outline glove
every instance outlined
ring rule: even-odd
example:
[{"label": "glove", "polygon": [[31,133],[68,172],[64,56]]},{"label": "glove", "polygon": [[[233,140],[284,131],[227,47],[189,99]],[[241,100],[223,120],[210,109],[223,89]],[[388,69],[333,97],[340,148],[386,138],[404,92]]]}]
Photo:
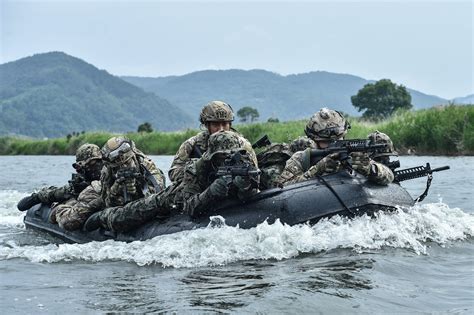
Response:
[{"label": "glove", "polygon": [[216,198],[223,198],[227,197],[229,190],[229,185],[230,183],[223,177],[218,177],[209,187],[209,191],[212,196]]},{"label": "glove", "polygon": [[339,171],[341,168],[341,162],[337,159],[339,159],[339,155],[338,153],[334,153],[327,156],[322,159],[316,164],[311,167],[310,168],[304,175],[308,178],[313,178],[317,176],[317,175],[321,175],[325,173],[333,173]]},{"label": "glove", "polygon": [[89,184],[85,179],[83,175],[79,174],[74,174],[73,173],[71,181],[70,179],[69,181],[71,192],[71,193],[77,196],[86,188]]},{"label": "glove", "polygon": [[249,176],[244,177],[242,176],[236,176],[233,180],[233,184],[241,191],[246,191],[250,189],[251,189],[251,184],[252,186],[251,180]]},{"label": "glove", "polygon": [[130,178],[125,181],[125,185],[128,193],[132,195],[136,194],[137,193],[136,184],[136,179],[134,178]]},{"label": "glove", "polygon": [[111,194],[116,195],[122,195],[123,192],[125,179],[119,178],[121,179],[117,179],[111,187],[110,190]]},{"label": "glove", "polygon": [[363,152],[352,152],[350,155],[352,159],[352,168],[359,173],[365,176],[368,176],[371,172],[371,166],[370,159],[367,153]]}]

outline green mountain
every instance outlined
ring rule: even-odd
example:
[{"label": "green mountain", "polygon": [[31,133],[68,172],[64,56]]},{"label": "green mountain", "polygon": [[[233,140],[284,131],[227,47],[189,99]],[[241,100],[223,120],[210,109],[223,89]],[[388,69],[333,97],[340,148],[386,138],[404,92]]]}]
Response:
[{"label": "green mountain", "polygon": [[[352,115],[360,115],[351,103],[350,97],[366,84],[372,82],[356,76],[345,74],[339,74],[321,71],[284,76],[263,70],[217,70],[207,70],[192,73],[181,76],[174,76],[151,78],[124,76],[123,79],[150,92],[156,93],[197,117],[202,105],[211,100],[220,99],[230,103],[237,110],[242,107],[249,106],[257,108],[260,113],[261,120],[265,120],[270,117],[276,117],[282,120],[306,118],[323,106],[337,109]],[[412,96],[412,102],[417,109],[429,107],[447,102],[447,100],[434,96],[424,94],[414,90],[409,90]]]},{"label": "green mountain", "polygon": [[53,137],[62,136],[75,131],[90,130],[100,130],[116,132],[136,131],[138,125],[144,122],[150,122],[155,130],[174,130],[191,126],[191,117],[178,107],[152,93],[148,92],[79,59],[60,52],[52,52],[36,55],[0,65],[0,135],[23,135],[35,137]]}]

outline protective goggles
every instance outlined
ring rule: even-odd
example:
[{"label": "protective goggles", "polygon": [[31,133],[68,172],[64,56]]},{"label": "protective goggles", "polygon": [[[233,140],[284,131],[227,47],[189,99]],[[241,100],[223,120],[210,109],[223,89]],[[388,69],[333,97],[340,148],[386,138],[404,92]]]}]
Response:
[{"label": "protective goggles", "polygon": [[131,145],[127,142],[124,142],[117,148],[109,153],[105,155],[108,160],[112,162],[119,159],[120,158],[125,154],[131,151],[132,149]]},{"label": "protective goggles", "polygon": [[346,130],[347,126],[340,126],[336,127],[332,127],[321,130],[317,132],[313,130],[308,128],[306,129],[307,133],[308,133],[314,136],[322,138],[329,138],[338,137],[343,134]]}]

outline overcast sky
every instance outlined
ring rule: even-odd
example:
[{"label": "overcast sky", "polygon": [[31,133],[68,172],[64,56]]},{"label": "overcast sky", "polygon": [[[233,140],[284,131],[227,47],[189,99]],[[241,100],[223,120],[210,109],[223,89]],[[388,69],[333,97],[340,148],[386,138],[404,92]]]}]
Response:
[{"label": "overcast sky", "polygon": [[282,74],[301,73],[320,70],[357,75],[367,79],[389,78],[396,82],[426,93],[448,98],[474,93],[473,32],[473,1],[456,2],[452,1],[335,1],[275,2],[223,1],[213,2],[191,1],[184,2],[142,1],[20,1],[1,0],[1,40],[0,63],[11,61],[37,53],[52,51],[65,51],[115,75],[159,76],[181,74],[206,69],[264,69]]}]

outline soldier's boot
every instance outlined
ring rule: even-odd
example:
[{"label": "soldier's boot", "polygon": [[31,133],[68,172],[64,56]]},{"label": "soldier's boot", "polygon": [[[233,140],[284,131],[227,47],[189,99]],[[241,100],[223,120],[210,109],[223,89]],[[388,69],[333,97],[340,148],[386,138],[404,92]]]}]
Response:
[{"label": "soldier's boot", "polygon": [[103,227],[100,216],[101,211],[93,213],[90,217],[89,215],[89,217],[84,224],[83,229],[85,231],[89,231],[87,232],[93,231],[99,228]]},{"label": "soldier's boot", "polygon": [[36,193],[34,193],[29,196],[25,197],[18,202],[17,207],[19,211],[25,211],[29,209],[35,205],[41,203],[41,201]]}]

